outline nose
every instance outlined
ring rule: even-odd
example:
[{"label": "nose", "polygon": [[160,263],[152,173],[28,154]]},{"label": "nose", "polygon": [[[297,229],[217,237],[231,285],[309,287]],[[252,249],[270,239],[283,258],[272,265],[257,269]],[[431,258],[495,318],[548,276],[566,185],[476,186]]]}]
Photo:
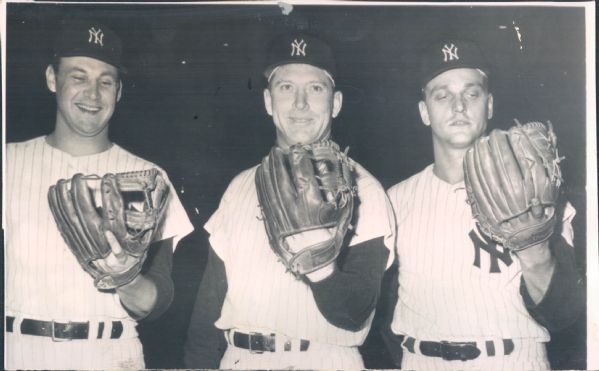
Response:
[{"label": "nose", "polygon": [[308,106],[307,97],[306,93],[301,89],[298,89],[295,96],[294,105],[296,109],[301,110],[305,109]]},{"label": "nose", "polygon": [[460,94],[454,101],[454,103],[453,108],[455,112],[463,112],[465,109],[465,104],[464,99]]},{"label": "nose", "polygon": [[85,91],[86,95],[91,99],[96,99],[98,98],[100,94],[99,89],[99,83],[93,80],[89,81],[88,85]]}]

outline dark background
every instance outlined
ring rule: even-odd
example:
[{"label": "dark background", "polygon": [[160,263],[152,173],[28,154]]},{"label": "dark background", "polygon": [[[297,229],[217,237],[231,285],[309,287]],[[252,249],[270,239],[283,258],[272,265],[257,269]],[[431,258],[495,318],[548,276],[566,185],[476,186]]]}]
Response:
[{"label": "dark background", "polygon": [[[63,17],[96,17],[113,27],[125,43],[124,63],[128,67],[122,99],[111,122],[111,139],[134,153],[163,167],[168,173],[197,231],[180,243],[174,255],[175,302],[159,321],[139,325],[148,368],[181,368],[183,346],[189,317],[205,262],[208,238],[202,227],[216,207],[229,181],[240,171],[258,163],[273,144],[274,132],[271,119],[264,110],[262,69],[264,48],[272,36],[292,27],[318,34],[331,43],[338,61],[338,88],[344,92],[343,110],[333,125],[333,137],[343,146],[350,146],[350,155],[372,172],[386,188],[421,170],[433,160],[430,130],[419,121],[418,54],[424,45],[443,37],[467,38],[479,42],[491,66],[491,86],[495,100],[495,115],[490,127],[508,128],[516,117],[520,120],[551,120],[558,137],[565,181],[565,195],[578,211],[575,221],[576,253],[581,272],[585,271],[586,220],[585,169],[585,28],[584,9],[574,7],[408,6],[295,6],[288,16],[277,5],[99,5],[7,4],[6,141],[19,141],[52,132],[55,118],[54,96],[46,89],[44,71],[50,60],[53,39]],[[586,369],[586,321],[583,317],[573,327],[552,336],[549,353],[553,368]],[[384,295],[371,334],[361,349],[369,368],[396,368],[379,332],[388,319],[391,296]],[[383,294],[395,278],[391,268],[385,279]]]}]

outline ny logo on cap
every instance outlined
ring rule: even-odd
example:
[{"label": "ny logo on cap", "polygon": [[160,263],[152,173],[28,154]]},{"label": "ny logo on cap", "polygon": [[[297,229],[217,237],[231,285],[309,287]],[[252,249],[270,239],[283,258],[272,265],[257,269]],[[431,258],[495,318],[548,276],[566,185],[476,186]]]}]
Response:
[{"label": "ny logo on cap", "polygon": [[442,50],[444,57],[444,62],[446,62],[454,60],[459,60],[458,52],[458,48],[452,43],[449,47],[446,43],[444,46]]},{"label": "ny logo on cap", "polygon": [[88,44],[89,43],[100,44],[98,45],[103,46],[103,40],[104,34],[100,28],[97,30],[93,27],[88,30],[89,34]]},{"label": "ny logo on cap", "polygon": [[292,49],[291,52],[291,56],[306,56],[305,50],[307,45],[303,39],[299,42],[295,38],[293,42],[291,45]]}]

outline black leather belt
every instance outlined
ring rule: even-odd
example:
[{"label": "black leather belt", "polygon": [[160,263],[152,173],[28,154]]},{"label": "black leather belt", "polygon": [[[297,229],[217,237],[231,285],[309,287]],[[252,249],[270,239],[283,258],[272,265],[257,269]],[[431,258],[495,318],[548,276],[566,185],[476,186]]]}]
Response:
[{"label": "black leather belt", "polygon": [[[234,346],[241,348],[250,350],[250,352],[254,353],[273,352],[277,351],[276,346],[276,334],[267,334],[253,333],[247,334],[233,331],[233,337],[232,341]],[[309,347],[309,341],[301,339],[300,342],[300,351],[306,351]],[[284,343],[284,351],[291,351],[292,347],[291,340]]]},{"label": "black leather belt", "polygon": [[[104,332],[105,322],[99,322],[96,333],[90,333],[90,326],[88,322],[73,322],[63,323],[51,321],[44,321],[29,319],[23,319],[20,326],[20,333],[26,335],[43,336],[50,337],[56,341],[64,341],[80,339],[88,339],[93,338],[102,339]],[[123,325],[121,321],[112,321],[110,339],[118,339],[122,335],[123,329]],[[15,317],[6,316],[6,332],[14,332],[14,327]]]},{"label": "black leather belt", "polygon": [[[453,342],[443,341],[439,342],[427,341],[419,341],[419,347],[420,353],[425,356],[435,357],[439,357],[445,360],[459,360],[464,361],[476,359],[481,353],[481,349],[478,348],[476,342]],[[510,339],[502,339],[504,351],[504,355],[510,355],[514,349],[514,342]],[[416,339],[407,336],[402,346],[412,353],[416,353],[414,348]],[[492,341],[485,341],[486,354],[489,356],[495,356],[495,343]]]}]

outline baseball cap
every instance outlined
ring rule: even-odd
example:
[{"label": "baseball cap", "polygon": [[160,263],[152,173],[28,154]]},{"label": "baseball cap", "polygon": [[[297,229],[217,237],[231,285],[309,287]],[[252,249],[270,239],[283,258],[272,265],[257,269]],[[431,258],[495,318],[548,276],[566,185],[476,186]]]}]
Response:
[{"label": "baseball cap", "polygon": [[53,57],[67,57],[82,56],[94,58],[117,67],[122,72],[127,72],[121,62],[122,48],[122,44],[121,40],[115,32],[105,25],[96,21],[85,21],[79,20],[66,23],[62,28],[55,40]]},{"label": "baseball cap", "polygon": [[277,68],[282,65],[295,63],[308,64],[322,69],[327,73],[334,84],[336,72],[334,56],[331,47],[324,41],[312,35],[298,32],[280,35],[273,39],[268,47],[267,54],[267,63],[263,73],[268,82]]},{"label": "baseball cap", "polygon": [[459,68],[473,68],[479,70],[488,76],[489,70],[485,59],[477,44],[468,40],[442,40],[431,44],[426,48],[422,56],[420,74],[420,85],[423,89],[429,81],[438,75],[449,70]]}]

